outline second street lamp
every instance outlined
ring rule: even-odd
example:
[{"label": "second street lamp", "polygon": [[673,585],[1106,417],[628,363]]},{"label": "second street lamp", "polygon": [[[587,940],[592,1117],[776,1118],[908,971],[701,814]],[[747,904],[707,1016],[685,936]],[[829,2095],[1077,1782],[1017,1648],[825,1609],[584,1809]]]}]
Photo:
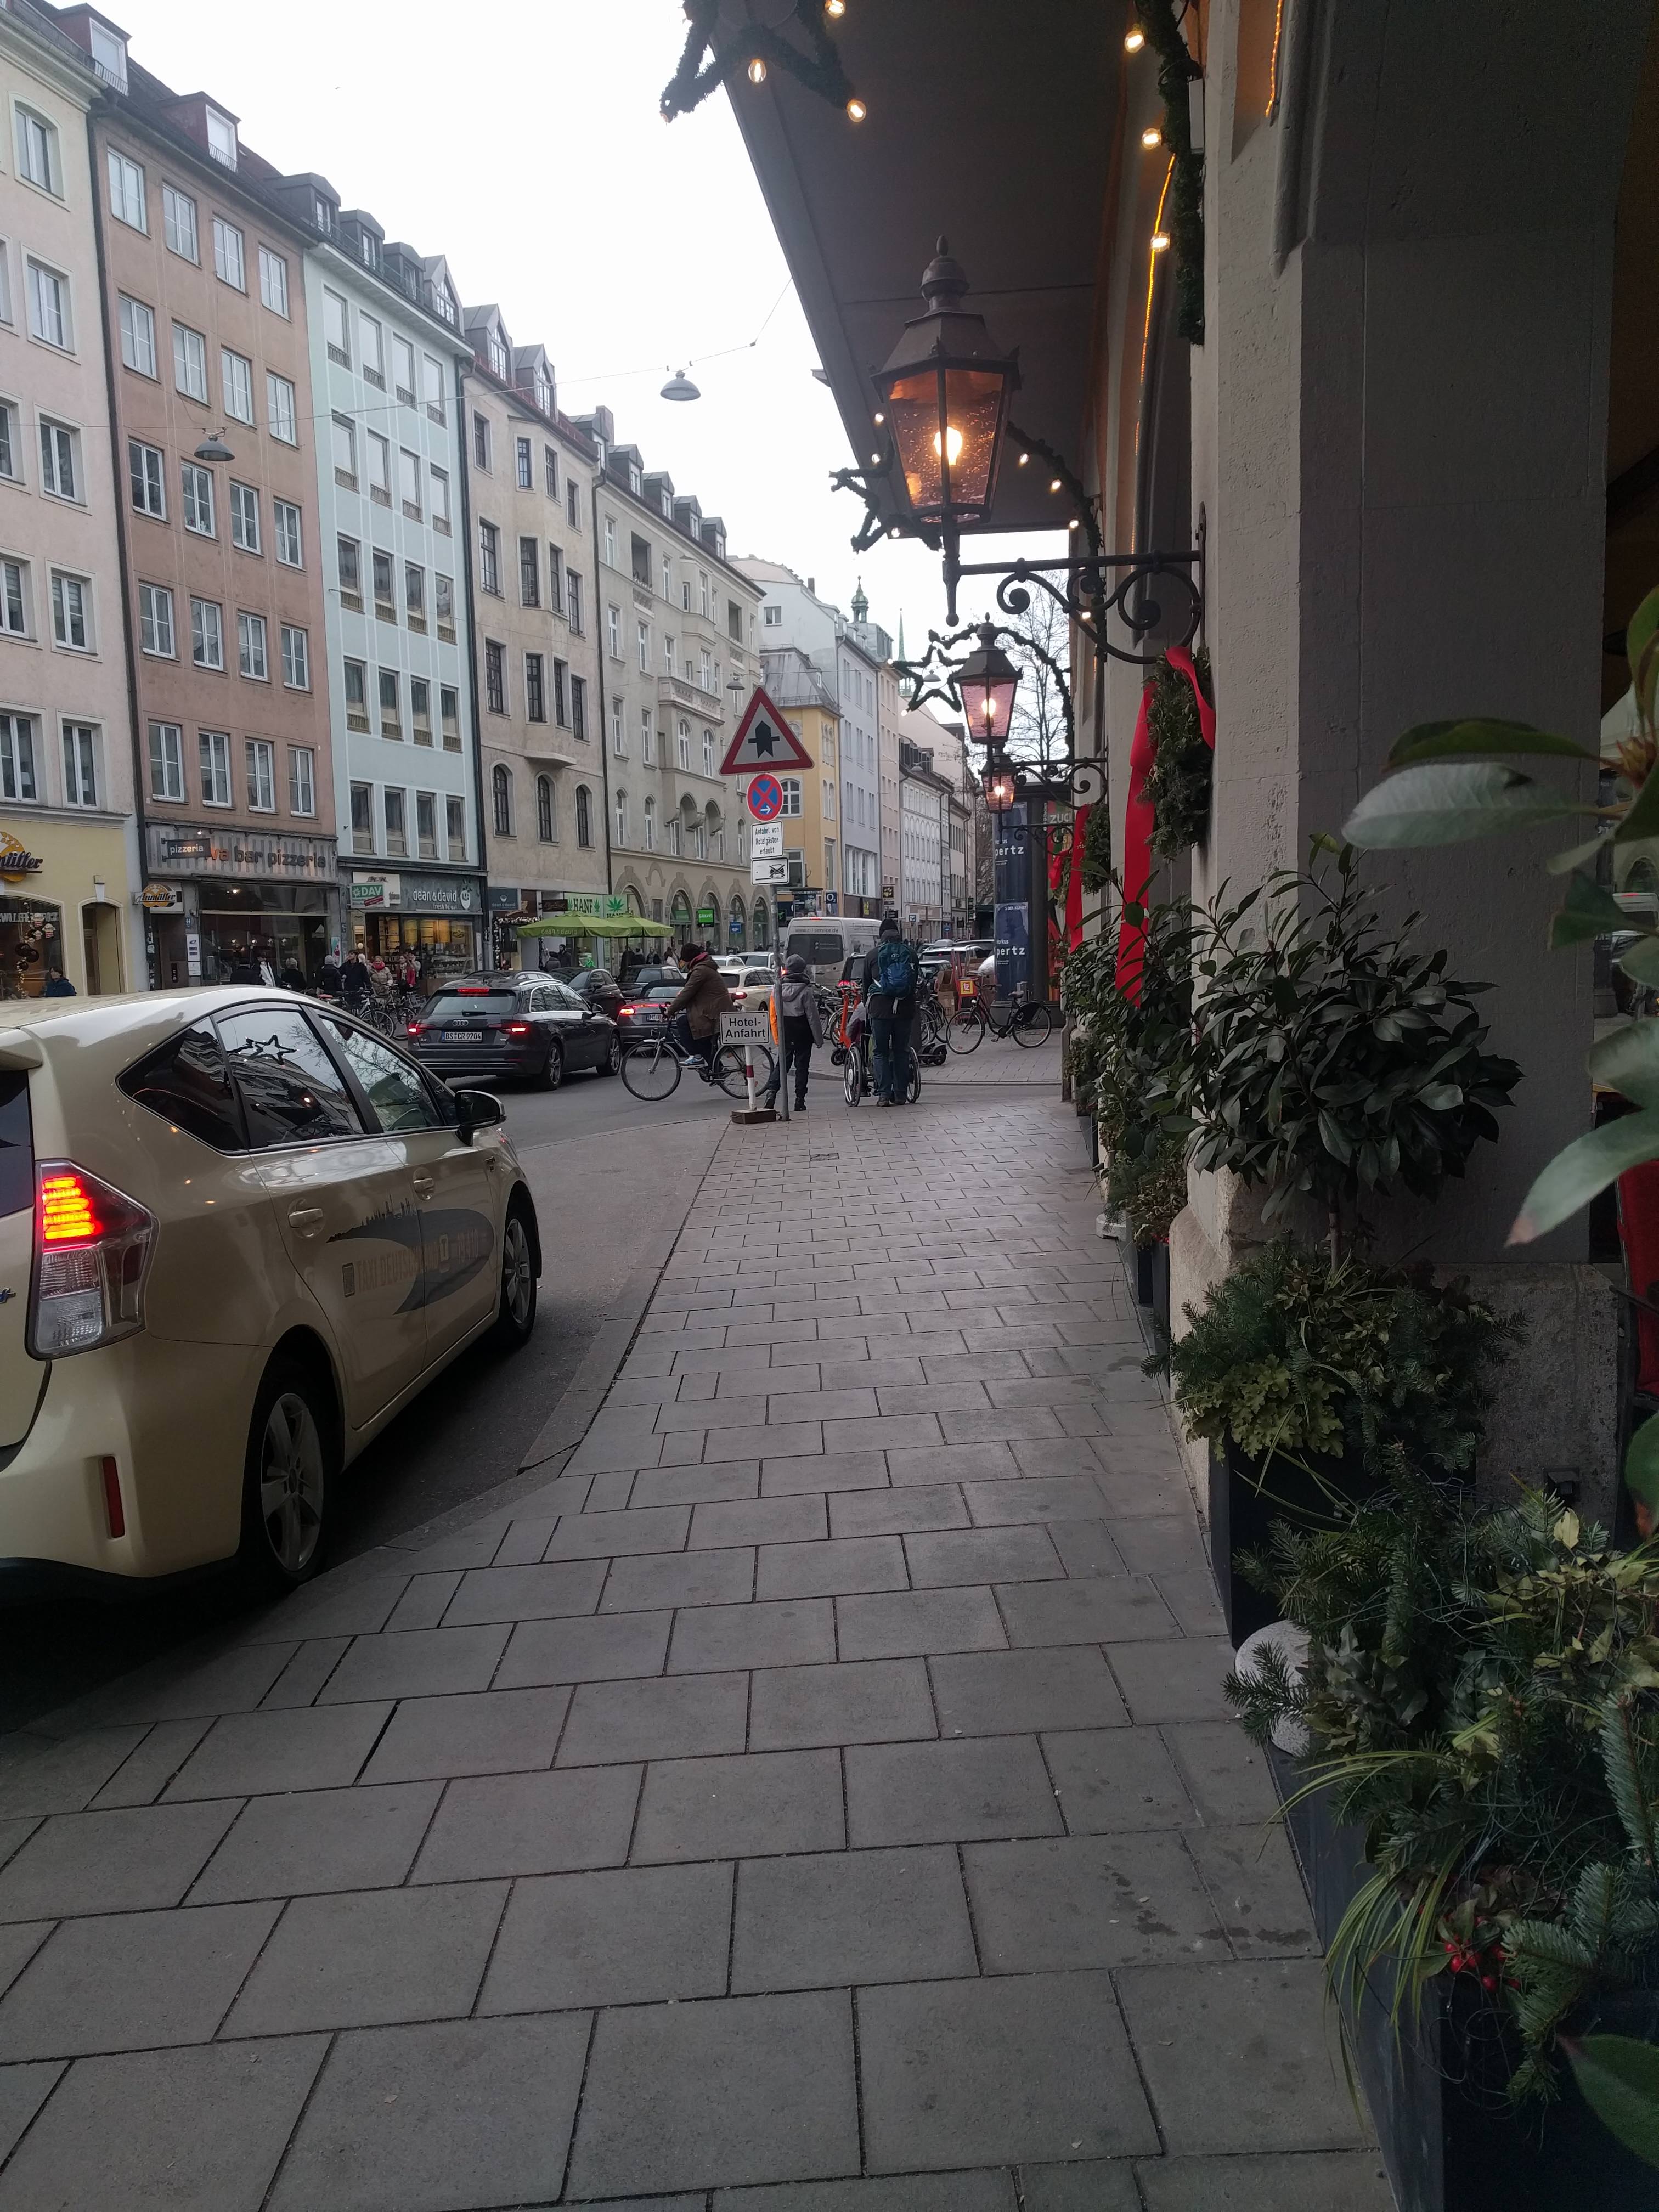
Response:
[{"label": "second street lamp", "polygon": [[956,687],[967,718],[969,738],[995,750],[1006,742],[1010,733],[1019,671],[996,642],[997,627],[988,622],[978,626],[978,644],[956,672]]}]

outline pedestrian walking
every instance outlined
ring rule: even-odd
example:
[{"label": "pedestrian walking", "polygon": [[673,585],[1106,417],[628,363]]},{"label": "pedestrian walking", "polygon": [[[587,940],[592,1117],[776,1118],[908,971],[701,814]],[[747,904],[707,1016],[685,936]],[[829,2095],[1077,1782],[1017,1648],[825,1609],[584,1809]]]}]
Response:
[{"label": "pedestrian walking", "polygon": [[787,957],[777,993],[780,1051],[765,1092],[764,1103],[774,1108],[782,1083],[793,1067],[794,1073],[794,1111],[804,1114],[813,1046],[825,1042],[825,1033],[816,991],[804,956],[793,953]]},{"label": "pedestrian walking", "polygon": [[871,1026],[875,1095],[883,1108],[906,1103],[908,1073],[908,1043],[915,1014],[920,963],[915,948],[903,940],[897,918],[890,915],[882,921],[876,946],[865,957],[860,985]]}]

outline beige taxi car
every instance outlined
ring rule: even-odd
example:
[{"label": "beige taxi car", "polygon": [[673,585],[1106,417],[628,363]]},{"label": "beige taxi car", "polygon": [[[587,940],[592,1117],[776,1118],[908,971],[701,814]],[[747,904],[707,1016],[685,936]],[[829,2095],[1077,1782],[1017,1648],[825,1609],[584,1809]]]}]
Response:
[{"label": "beige taxi car", "polygon": [[489,1333],[514,1346],[530,1339],[542,1255],[535,1209],[495,1097],[447,1087],[350,1015],[280,990],[230,988],[0,1006],[0,1596],[64,1576],[163,1578],[234,1559],[276,1589],[300,1583],[319,1565],[335,1477],[383,1426],[466,1346]]}]

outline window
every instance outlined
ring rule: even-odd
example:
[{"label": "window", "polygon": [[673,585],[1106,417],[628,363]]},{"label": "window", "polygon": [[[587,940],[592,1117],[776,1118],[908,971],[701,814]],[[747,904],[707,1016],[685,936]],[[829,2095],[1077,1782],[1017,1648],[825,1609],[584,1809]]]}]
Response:
[{"label": "window", "polygon": [[431,746],[433,740],[430,706],[430,685],[427,679],[411,677],[410,682],[410,709],[413,741],[417,745]]},{"label": "window", "polygon": [[380,733],[383,738],[401,743],[404,734],[401,715],[398,672],[393,670],[380,669],[378,678]]},{"label": "window", "polygon": [[406,850],[404,792],[398,788],[386,787],[383,794],[383,810],[386,839],[385,850],[389,856],[403,856]]},{"label": "window", "polygon": [[373,854],[374,849],[372,805],[373,796],[371,785],[354,782],[349,788],[352,848],[355,853]]},{"label": "window", "polygon": [[44,117],[20,104],[16,111],[18,173],[22,179],[55,196],[62,197],[61,162],[56,127]]},{"label": "window", "polygon": [[448,472],[434,466],[428,470],[432,527],[445,535],[451,534],[451,516]]},{"label": "window", "polygon": [[269,680],[266,623],[264,617],[246,612],[238,612],[239,672],[244,678],[262,682]]},{"label": "window", "polygon": [[234,171],[237,166],[237,143],[236,126],[231,117],[207,104],[205,112],[209,152],[213,159]]},{"label": "window", "polygon": [[568,625],[573,634],[579,635],[583,633],[584,626],[582,600],[582,578],[580,571],[567,571],[566,592]]},{"label": "window", "polygon": [[743,608],[739,603],[728,600],[727,611],[728,635],[732,641],[741,644],[744,637]]},{"label": "window", "polygon": [[396,617],[392,582],[392,561],[391,554],[380,549],[371,549],[374,596],[377,617],[395,623]]},{"label": "window", "polygon": [[258,493],[256,488],[233,481],[229,484],[231,532],[232,544],[240,550],[255,554],[261,552]]},{"label": "window", "polygon": [[683,769],[690,770],[691,763],[690,740],[690,726],[687,720],[680,718],[677,724],[677,749],[678,766]]},{"label": "window", "polygon": [[709,578],[707,572],[700,570],[698,574],[699,594],[699,611],[706,619],[710,614]]},{"label": "window", "polygon": [[252,365],[250,360],[231,349],[222,348],[222,385],[224,410],[228,416],[251,425],[254,420],[252,393]]},{"label": "window", "polygon": [[265,307],[284,319],[289,319],[288,266],[283,258],[261,244],[258,249],[258,260],[261,299]]},{"label": "window", "polygon": [[215,270],[221,281],[241,292],[246,290],[243,234],[239,228],[216,216],[212,220]]},{"label": "window", "polygon": [[90,580],[54,569],[50,575],[54,641],[61,647],[87,653],[94,649]]},{"label": "window", "polygon": [[712,776],[715,772],[715,750],[714,735],[711,728],[705,727],[702,732],[702,755],[703,774]]},{"label": "window", "polygon": [[72,343],[68,282],[64,275],[30,258],[27,264],[30,330],[35,337],[59,349],[69,350]]},{"label": "window", "polygon": [[18,411],[15,406],[9,402],[0,401],[0,477],[13,481],[21,481],[21,441]]},{"label": "window", "polygon": [[561,726],[567,725],[568,720],[568,665],[563,660],[555,658],[553,665],[553,682],[555,719]]},{"label": "window", "polygon": [[499,573],[499,531],[493,523],[481,521],[479,526],[480,589],[498,596],[501,592]]},{"label": "window", "polygon": [[268,371],[266,375],[268,428],[271,435],[283,442],[297,446],[298,441],[295,387],[291,380]]},{"label": "window", "polygon": [[358,317],[358,340],[361,371],[365,380],[381,390],[385,389],[384,341],[381,325],[376,319],[360,310]]},{"label": "window", "polygon": [[516,482],[520,489],[528,490],[533,489],[533,461],[532,440],[526,436],[518,436],[515,441]]},{"label": "window", "polygon": [[580,512],[579,486],[576,478],[568,476],[566,482],[566,507],[568,521],[573,529],[580,529]]},{"label": "window", "polygon": [[305,746],[294,746],[289,749],[289,810],[295,817],[311,817],[316,813],[315,756],[313,749]]},{"label": "window", "polygon": [[526,653],[524,659],[524,678],[526,720],[538,723],[546,721],[544,668],[544,656],[539,653]]},{"label": "window", "polygon": [[672,635],[665,635],[664,641],[664,661],[665,672],[672,677],[676,673],[675,638]]},{"label": "window", "polygon": [[358,541],[341,534],[337,539],[337,576],[343,605],[358,611],[362,609],[360,548]]},{"label": "window", "polygon": [[392,343],[392,356],[396,395],[402,403],[412,407],[416,403],[415,355],[410,342],[394,334]]},{"label": "window", "polygon": [[390,507],[392,501],[389,440],[375,431],[365,431],[366,469],[369,495],[373,503]]},{"label": "window", "polygon": [[448,859],[453,862],[465,861],[467,857],[465,802],[461,798],[451,796],[446,799],[447,848]]},{"label": "window", "polygon": [[706,693],[714,690],[714,685],[712,667],[712,655],[707,647],[700,648],[699,665],[700,688]]},{"label": "window", "polygon": [[331,416],[332,449],[335,478],[337,484],[354,490],[357,489],[356,428],[350,418],[336,414]]},{"label": "window", "polygon": [[641,621],[636,626],[637,647],[640,670],[641,673],[649,674],[652,667],[651,651],[651,634],[648,623]]},{"label": "window", "polygon": [[161,449],[135,440],[129,441],[129,459],[131,504],[136,512],[164,520],[166,514],[163,472],[164,459]]},{"label": "window", "polygon": [[36,777],[34,721],[33,716],[0,713],[0,798],[14,802],[33,801],[39,798]]},{"label": "window", "polygon": [[408,449],[399,449],[399,493],[403,514],[407,519],[418,521],[422,519],[420,461],[418,455]]},{"label": "window", "polygon": [[504,763],[498,763],[492,769],[491,781],[494,832],[499,837],[509,837],[513,835],[512,781],[511,772]]},{"label": "window", "polygon": [[552,777],[543,774],[536,780],[538,839],[545,844],[556,841],[556,825],[555,789]]},{"label": "window", "polygon": [[558,459],[556,449],[550,445],[544,445],[544,489],[547,495],[556,500],[559,495]]},{"label": "window", "polygon": [[482,414],[475,411],[473,421],[473,457],[475,465],[481,470],[488,471],[490,467],[490,427],[488,418]]},{"label": "window", "polygon": [[641,760],[647,765],[653,764],[657,755],[658,733],[655,729],[652,710],[648,708],[642,708],[641,713]]},{"label": "window", "polygon": [[426,630],[426,573],[422,566],[407,562],[404,565],[404,608],[407,623],[410,629],[421,632]]},{"label": "window", "polygon": [[328,358],[338,365],[349,367],[350,363],[349,337],[349,312],[346,301],[342,295],[325,287],[323,292],[325,338]]},{"label": "window", "polygon": [[440,573],[434,573],[434,618],[438,637],[444,641],[454,642],[456,636],[453,580]]},{"label": "window", "polygon": [[612,752],[617,757],[626,757],[625,734],[625,703],[622,694],[612,695],[611,702],[611,727]]},{"label": "window", "polygon": [[9,560],[0,562],[0,632],[17,636],[28,635],[27,574],[25,565],[19,562]]},{"label": "window", "polygon": [[521,536],[519,541],[520,583],[521,605],[533,608],[540,605],[540,580],[539,542],[535,537]]},{"label": "window", "polygon": [[204,731],[198,733],[199,757],[203,805],[227,808],[232,804],[229,759],[230,739],[228,733]]},{"label": "window", "polygon": [[343,690],[347,729],[367,733],[370,727],[367,702],[366,665],[359,659],[347,659],[343,662]]},{"label": "window", "polygon": [[461,750],[459,720],[459,691],[455,687],[446,685],[440,688],[441,721],[443,749],[457,752]]},{"label": "window", "polygon": [[763,624],[767,627],[780,627],[781,623],[781,607],[775,604],[768,604],[763,607]]},{"label": "window", "polygon": [[621,631],[621,609],[612,603],[607,607],[606,623],[607,650],[612,658],[618,659],[622,658]]},{"label": "window", "polygon": [[802,813],[802,784],[799,778],[786,777],[781,779],[784,799],[782,815],[787,817],[799,817]]},{"label": "window", "polygon": [[416,792],[416,836],[419,857],[429,860],[437,858],[436,814],[436,799],[434,793]]},{"label": "window", "polygon": [[199,264],[199,252],[196,201],[166,182],[162,187],[164,238],[168,249],[181,258]]},{"label": "window", "polygon": [[617,845],[625,847],[629,842],[629,818],[627,793],[619,788],[614,795],[613,809],[615,829],[615,841]]},{"label": "window", "polygon": [[214,490],[214,479],[210,470],[187,460],[181,465],[184,524],[186,530],[209,538],[216,534]]},{"label": "window", "polygon": [[297,504],[280,499],[273,499],[273,517],[276,559],[279,564],[298,568],[303,566],[301,510]]},{"label": "window", "polygon": [[573,675],[570,679],[572,734],[578,739],[586,741],[587,737],[586,715],[586,679]]},{"label": "window", "polygon": [[205,338],[201,332],[175,321],[173,325],[173,346],[176,386],[179,391],[204,404],[208,398]]},{"label": "window", "polygon": [[579,846],[585,848],[592,847],[592,793],[586,785],[578,785],[575,795],[577,840]]},{"label": "window", "polygon": [[118,295],[118,313],[121,355],[124,364],[136,373],[153,379],[157,376],[155,317],[149,307],[123,294]]},{"label": "window", "polygon": [[283,684],[286,688],[307,691],[311,687],[308,642],[308,634],[305,629],[283,623],[280,630]]},{"label": "window", "polygon": [[672,562],[668,556],[664,556],[661,565],[661,585],[662,595],[665,601],[672,601]]},{"label": "window", "polygon": [[246,802],[249,811],[272,812],[276,811],[275,781],[275,747],[270,740],[251,738],[245,741],[245,758],[247,796]]},{"label": "window", "polygon": [[656,850],[656,803],[654,798],[647,796],[643,802],[643,842],[645,849],[648,852]]},{"label": "window", "polygon": [[149,790],[152,799],[181,803],[185,797],[182,759],[182,730],[179,725],[153,721],[149,726]]},{"label": "window", "polygon": [[490,712],[503,715],[507,711],[505,681],[505,649],[501,642],[486,640],[484,647],[486,705]]},{"label": "window", "polygon": [[426,411],[429,420],[441,424],[446,421],[444,371],[441,362],[430,356],[422,356],[422,391]]},{"label": "window", "polygon": [[614,568],[617,564],[617,526],[615,518],[606,515],[604,523],[604,557],[606,565]]}]

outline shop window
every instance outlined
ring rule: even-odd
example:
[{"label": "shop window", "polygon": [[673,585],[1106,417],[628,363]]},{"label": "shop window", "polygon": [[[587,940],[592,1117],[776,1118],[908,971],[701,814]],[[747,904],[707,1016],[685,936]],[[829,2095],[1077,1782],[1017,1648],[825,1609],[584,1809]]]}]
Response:
[{"label": "shop window", "polygon": [[204,1021],[173,1037],[118,1079],[118,1086],[128,1097],[220,1152],[243,1150],[246,1141],[239,1103],[232,1085],[225,1054],[212,1025]]},{"label": "shop window", "polygon": [[61,908],[30,898],[0,896],[0,987],[7,995],[34,998],[43,994],[64,973],[64,945]]},{"label": "shop window", "polygon": [[360,1133],[362,1125],[342,1077],[314,1031],[300,1011],[267,1006],[222,1018],[216,1025],[246,1115],[248,1140],[256,1150]]},{"label": "shop window", "polygon": [[13,802],[33,802],[39,798],[36,767],[36,727],[33,717],[15,714],[0,714],[0,797]]},{"label": "shop window", "polygon": [[93,725],[65,722],[63,728],[65,804],[74,807],[96,808],[100,804],[101,748],[100,732]]}]

